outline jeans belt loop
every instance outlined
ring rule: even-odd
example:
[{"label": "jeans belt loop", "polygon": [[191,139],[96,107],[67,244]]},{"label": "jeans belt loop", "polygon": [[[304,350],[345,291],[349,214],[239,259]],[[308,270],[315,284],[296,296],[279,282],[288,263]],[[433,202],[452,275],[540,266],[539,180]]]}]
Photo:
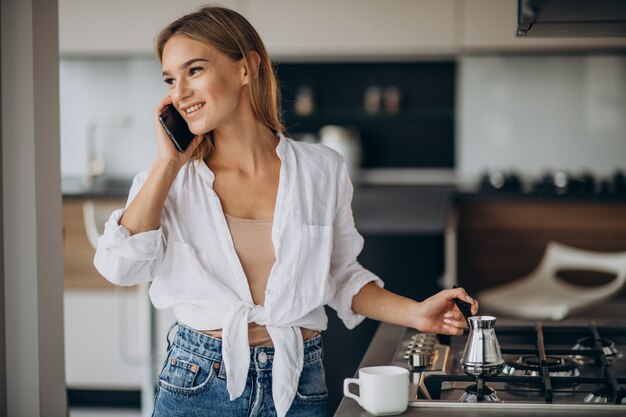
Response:
[{"label": "jeans belt loop", "polygon": [[171,346],[171,343],[169,339],[169,335],[173,328],[178,325],[178,321],[176,319],[169,328],[167,332],[166,333],[167,351],[169,351]]}]

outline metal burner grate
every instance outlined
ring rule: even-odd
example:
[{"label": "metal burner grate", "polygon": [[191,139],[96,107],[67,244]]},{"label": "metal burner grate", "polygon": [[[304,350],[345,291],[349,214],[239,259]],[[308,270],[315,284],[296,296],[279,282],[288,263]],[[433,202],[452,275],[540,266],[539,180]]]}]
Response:
[{"label": "metal burner grate", "polygon": [[[509,361],[507,371],[497,376],[487,376],[478,380],[473,377],[462,374],[452,375],[426,375],[423,379],[423,385],[433,400],[441,400],[442,386],[467,383],[478,388],[470,390],[477,403],[489,401],[490,389],[484,390],[488,385],[499,391],[508,387],[513,387],[510,391],[517,389],[520,396],[537,397],[544,403],[562,402],[565,397],[571,398],[573,394],[578,395],[579,404],[592,403],[623,404],[626,390],[626,375],[616,376],[614,367],[618,354],[614,352],[615,345],[606,342],[612,335],[623,340],[626,335],[626,329],[620,328],[602,329],[603,336],[594,321],[586,327],[570,326],[544,328],[543,323],[539,322],[533,326],[501,328],[497,331],[499,337],[504,334],[514,341],[518,340],[523,347],[517,348],[515,343],[509,343],[509,347],[501,349],[503,355],[519,359]],[[561,348],[560,342],[567,339],[578,340],[584,348]],[[579,366],[583,366],[594,371],[583,374],[579,373]],[[534,348],[530,348],[529,338],[534,340]],[[550,342],[546,348],[546,336]],[[522,374],[515,373],[521,368]]]}]

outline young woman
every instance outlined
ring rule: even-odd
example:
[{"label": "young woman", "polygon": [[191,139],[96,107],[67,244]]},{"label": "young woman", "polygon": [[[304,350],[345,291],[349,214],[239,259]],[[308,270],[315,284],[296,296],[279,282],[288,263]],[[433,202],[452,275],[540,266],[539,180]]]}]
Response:
[{"label": "young woman", "polygon": [[[478,305],[461,289],[445,290],[419,303],[384,290],[382,280],[356,262],[364,241],[354,226],[351,208],[352,187],[343,158],[328,147],[296,142],[284,136],[280,118],[279,89],[265,47],[253,27],[238,13],[221,7],[204,7],[171,23],[157,37],[157,51],[169,91],[154,111],[158,153],[151,168],[135,176],[126,207],[113,212],[99,241],[94,263],[102,275],[117,285],[130,285],[151,281],[150,296],[155,308],[173,308],[179,326],[161,371],[155,405],[154,416],[318,416],[327,415],[321,337],[327,323],[324,305],[330,305],[350,329],[367,317],[431,332],[461,335],[464,319],[452,301],[456,296],[470,303],[475,314]],[[158,122],[158,114],[171,102],[196,136],[185,152],[178,152]]]}]

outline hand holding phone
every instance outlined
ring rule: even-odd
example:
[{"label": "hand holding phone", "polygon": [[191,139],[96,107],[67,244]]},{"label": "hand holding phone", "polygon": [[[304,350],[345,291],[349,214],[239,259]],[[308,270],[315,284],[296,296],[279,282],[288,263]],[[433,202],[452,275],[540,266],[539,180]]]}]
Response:
[{"label": "hand holding phone", "polygon": [[186,122],[172,104],[168,104],[159,115],[159,120],[161,124],[179,152],[183,153],[187,148],[194,138],[196,136],[190,131]]}]

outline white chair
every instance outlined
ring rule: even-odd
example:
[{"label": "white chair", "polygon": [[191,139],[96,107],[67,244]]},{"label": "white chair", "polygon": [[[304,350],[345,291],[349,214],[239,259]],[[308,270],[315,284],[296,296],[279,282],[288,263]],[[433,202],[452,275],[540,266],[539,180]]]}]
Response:
[{"label": "white chair", "polygon": [[[483,292],[477,295],[480,307],[493,313],[517,318],[562,320],[571,312],[606,300],[620,290],[626,282],[626,252],[597,252],[578,249],[554,242],[550,242],[540,263],[534,271],[516,281]],[[571,284],[559,278],[555,273],[566,269],[604,272],[616,275],[615,279],[605,284],[591,287],[583,287]]]},{"label": "white chair", "polygon": [[83,204],[83,215],[84,225],[88,240],[94,249],[96,249],[98,238],[103,232],[105,223],[108,219],[114,210],[124,207],[124,203],[114,202],[107,202],[87,200]]}]

